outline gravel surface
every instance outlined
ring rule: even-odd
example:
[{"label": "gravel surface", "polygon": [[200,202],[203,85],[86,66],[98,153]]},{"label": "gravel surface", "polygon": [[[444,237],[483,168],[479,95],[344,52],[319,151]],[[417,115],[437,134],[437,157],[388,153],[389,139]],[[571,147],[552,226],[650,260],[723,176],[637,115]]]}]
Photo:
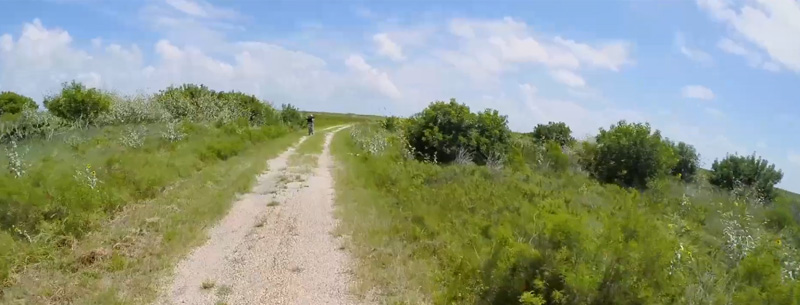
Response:
[{"label": "gravel surface", "polygon": [[[209,233],[209,240],[194,251],[176,266],[175,276],[163,291],[159,304],[356,304],[355,299],[348,293],[352,280],[349,256],[343,249],[341,241],[331,234],[337,225],[333,213],[334,192],[331,172],[333,163],[329,148],[333,134],[347,127],[339,127],[326,135],[324,149],[311,173],[288,166],[288,160],[299,143],[269,162],[269,170],[258,177],[258,183],[249,194],[242,195],[229,212]],[[300,176],[299,181],[291,181]]]}]

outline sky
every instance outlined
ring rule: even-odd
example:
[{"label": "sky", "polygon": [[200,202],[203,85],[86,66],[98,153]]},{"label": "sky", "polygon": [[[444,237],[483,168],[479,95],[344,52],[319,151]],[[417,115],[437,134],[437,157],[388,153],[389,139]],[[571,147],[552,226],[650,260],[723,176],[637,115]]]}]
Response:
[{"label": "sky", "polygon": [[792,99],[800,94],[800,3],[795,0],[560,0],[529,1],[341,0],[244,1],[224,0],[0,0],[0,91],[15,91],[40,101],[66,81],[77,80],[87,85],[126,94],[151,94],[172,84],[201,83],[218,90],[240,90],[279,105],[287,102],[307,110],[408,116],[423,109],[429,102],[454,98],[477,111],[493,108],[508,116],[510,129],[527,133],[538,123],[565,121],[580,139],[618,121],[647,122],[673,140],[695,145],[706,168],[716,159],[733,153],[761,155],[785,172],[780,187],[800,192],[800,143],[792,137],[800,132],[800,105]]}]

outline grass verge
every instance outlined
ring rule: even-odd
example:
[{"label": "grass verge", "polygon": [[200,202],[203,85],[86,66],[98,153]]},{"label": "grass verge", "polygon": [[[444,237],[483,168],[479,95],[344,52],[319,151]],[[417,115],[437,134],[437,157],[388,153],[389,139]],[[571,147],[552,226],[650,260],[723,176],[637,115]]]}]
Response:
[{"label": "grass verge", "polygon": [[582,173],[537,167],[522,156],[517,164],[510,162],[504,170],[471,165],[437,165],[409,159],[395,136],[362,127],[336,136],[331,148],[341,168],[336,171],[337,213],[342,221],[339,233],[350,238],[348,247],[358,259],[356,294],[383,304],[773,304],[798,304],[800,293],[796,227],[790,219],[773,224],[772,207],[755,206],[730,193],[662,179],[643,192],[598,183]]},{"label": "grass verge", "polygon": [[[101,229],[90,232],[82,238],[75,240],[69,247],[41,248],[47,258],[26,266],[23,270],[14,274],[14,284],[4,290],[4,295],[0,303],[8,304],[141,304],[149,302],[155,297],[159,285],[158,280],[165,277],[175,262],[192,248],[201,244],[206,238],[206,229],[222,217],[232,204],[235,194],[249,190],[257,174],[266,168],[266,160],[277,155],[299,139],[303,132],[296,132],[274,139],[256,142],[250,147],[229,155],[194,172],[181,175],[181,179],[145,201],[129,204],[121,208],[110,221],[101,222]],[[223,152],[229,147],[210,148],[212,154],[219,150]]]},{"label": "grass verge", "polygon": [[382,304],[429,304],[428,292],[421,287],[433,285],[427,274],[432,266],[429,261],[416,259],[403,239],[395,238],[396,222],[392,214],[392,199],[383,192],[373,177],[376,165],[388,166],[384,163],[367,163],[361,158],[354,155],[361,152],[354,144],[350,132],[339,132],[331,141],[331,152],[338,164],[334,173],[336,196],[336,215],[341,221],[336,234],[345,237],[346,247],[357,259],[355,271],[358,280],[352,290],[360,298],[375,300]]},{"label": "grass verge", "polygon": [[320,130],[313,135],[308,137],[303,143],[298,146],[294,154],[289,157],[288,164],[292,167],[302,167],[305,171],[315,167],[319,156],[323,149],[325,138],[328,133],[332,131],[332,129],[328,129],[326,130]]}]

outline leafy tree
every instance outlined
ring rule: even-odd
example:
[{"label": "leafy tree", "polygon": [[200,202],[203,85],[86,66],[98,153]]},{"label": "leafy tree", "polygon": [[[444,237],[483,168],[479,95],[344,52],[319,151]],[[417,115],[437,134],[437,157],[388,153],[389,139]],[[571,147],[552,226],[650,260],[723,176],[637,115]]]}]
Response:
[{"label": "leafy tree", "polygon": [[695,178],[699,167],[700,157],[693,146],[682,142],[676,144],[672,144],[675,153],[678,159],[676,164],[671,170],[672,175],[680,177],[680,179],[686,182],[692,182]]},{"label": "leafy tree", "polygon": [[92,122],[101,114],[109,110],[113,98],[108,94],[100,90],[93,88],[86,88],[83,84],[73,81],[70,83],[63,83],[61,92],[53,96],[45,98],[44,103],[45,107],[54,115],[70,121],[75,121],[82,120]]},{"label": "leafy tree", "polygon": [[5,91],[0,93],[0,115],[7,114],[17,114],[21,112],[26,109],[37,109],[38,105],[30,98],[13,92]]},{"label": "leafy tree", "polygon": [[511,137],[511,133],[507,126],[507,118],[494,110],[487,110],[477,114],[471,112],[468,106],[458,103],[454,98],[449,102],[437,101],[430,104],[427,108],[411,117],[406,125],[405,133],[410,145],[414,148],[420,158],[434,158],[439,162],[445,163],[454,161],[460,151],[465,150],[473,154],[473,161],[480,164],[485,163],[489,158],[501,157],[506,153]]},{"label": "leafy tree", "polygon": [[298,126],[302,126],[304,121],[303,115],[298,108],[290,104],[282,104],[281,111],[280,115],[281,119],[285,124],[289,125]]},{"label": "leafy tree", "polygon": [[395,131],[399,129],[401,121],[401,119],[395,116],[385,117],[380,123],[382,127],[388,131]]},{"label": "leafy tree", "polygon": [[278,119],[277,111],[270,105],[263,102],[254,96],[232,91],[219,94],[222,99],[235,104],[235,106],[243,110],[247,113],[247,118],[251,124],[260,125],[276,123]]},{"label": "leafy tree", "polygon": [[567,146],[575,142],[575,140],[572,136],[570,127],[563,122],[550,122],[547,124],[538,124],[531,135],[535,139],[541,143],[546,143],[553,140],[562,146]]},{"label": "leafy tree", "polygon": [[407,127],[406,134],[409,143],[421,157],[434,158],[440,162],[449,162],[454,161],[460,149],[469,149],[473,146],[470,140],[474,116],[467,105],[457,103],[455,99],[451,99],[449,103],[441,101],[433,102],[421,112],[413,115]]},{"label": "leafy tree", "polygon": [[614,183],[627,187],[645,188],[650,180],[657,177],[668,173],[677,161],[669,144],[663,139],[658,130],[652,131],[650,125],[646,123],[629,123],[620,120],[616,125],[612,125],[609,130],[601,128],[597,140],[597,145],[594,149],[594,155],[589,165],[589,170],[595,178],[606,183]]},{"label": "leafy tree", "polygon": [[712,184],[725,189],[732,190],[738,186],[753,187],[763,199],[771,200],[775,198],[776,194],[774,186],[782,180],[783,174],[781,170],[777,170],[774,164],[771,164],[766,160],[753,154],[748,156],[730,155],[721,160],[715,160],[712,165],[712,171],[708,181]]},{"label": "leafy tree", "polygon": [[188,84],[184,84],[180,86],[170,86],[160,91],[154,97],[170,114],[173,118],[184,118],[188,117],[205,119],[209,111],[217,112],[221,103],[218,95],[220,94],[203,85]]},{"label": "leafy tree", "polygon": [[202,84],[198,85],[192,84],[184,84],[178,87],[170,86],[166,89],[161,91],[160,94],[165,95],[175,94],[190,99],[196,99],[200,98],[204,96],[213,95],[218,95],[215,91]]},{"label": "leafy tree", "polygon": [[474,158],[476,163],[482,164],[493,158],[502,157],[506,155],[511,139],[511,132],[508,127],[507,117],[499,114],[497,110],[488,109],[477,114],[475,118],[472,135],[472,143],[475,154]]}]

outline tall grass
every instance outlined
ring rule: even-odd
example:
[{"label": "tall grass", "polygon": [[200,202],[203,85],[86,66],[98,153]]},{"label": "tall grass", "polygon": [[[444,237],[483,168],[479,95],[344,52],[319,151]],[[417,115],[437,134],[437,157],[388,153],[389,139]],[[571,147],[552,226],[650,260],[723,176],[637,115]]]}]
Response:
[{"label": "tall grass", "polygon": [[111,217],[99,222],[99,228],[90,232],[67,247],[38,248],[38,253],[49,256],[35,264],[29,264],[20,272],[14,274],[14,285],[5,288],[5,297],[0,299],[1,304],[149,304],[157,294],[160,281],[167,276],[178,259],[206,240],[206,230],[223,216],[233,202],[236,194],[248,191],[254,182],[256,175],[265,169],[268,159],[277,155],[297,141],[303,132],[293,132],[288,135],[255,144],[228,159],[216,161],[180,179],[151,199],[127,204]]},{"label": "tall grass", "polygon": [[[236,92],[217,92],[206,87],[189,84],[165,89],[154,95],[124,96],[92,89],[90,95],[79,94],[86,88],[71,82],[50,99],[60,103],[50,104],[57,114],[29,109],[0,117],[0,163],[4,169],[0,174],[0,303],[26,303],[41,304],[64,303],[126,304],[146,301],[154,292],[153,284],[172,262],[204,238],[204,228],[223,215],[236,192],[246,192],[256,173],[264,168],[266,158],[283,150],[301,135],[296,122],[283,121],[280,111],[252,96]],[[360,116],[318,114],[318,127],[364,118]],[[80,111],[98,110],[87,114]]]},{"label": "tall grass", "polygon": [[466,164],[442,166],[413,160],[405,150],[402,138],[374,127],[360,127],[348,135],[341,132],[334,141],[333,152],[344,167],[335,176],[343,233],[352,237],[351,249],[360,259],[359,276],[364,277],[359,292],[387,304],[797,304],[800,299],[798,221],[786,208],[792,205],[779,199],[773,206],[764,206],[751,199],[698,184],[685,184],[675,180],[658,180],[645,192],[601,184],[570,167],[576,160],[560,161],[560,151],[545,152],[519,144],[502,170]]}]

